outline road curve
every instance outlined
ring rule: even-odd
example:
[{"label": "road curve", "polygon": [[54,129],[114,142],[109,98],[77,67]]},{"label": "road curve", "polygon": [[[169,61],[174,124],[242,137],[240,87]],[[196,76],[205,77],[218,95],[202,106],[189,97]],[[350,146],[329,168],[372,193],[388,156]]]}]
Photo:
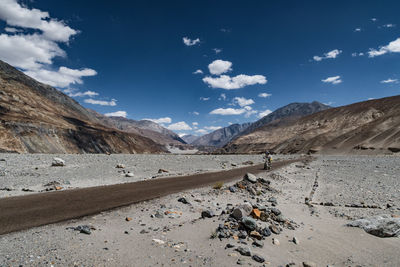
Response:
[{"label": "road curve", "polygon": [[[192,175],[165,178],[121,184],[74,189],[5,198],[0,199],[0,235],[39,226],[77,218],[89,215],[139,202],[156,198],[181,191],[200,187],[213,184],[219,181],[228,182],[240,178],[247,172],[258,173],[263,172],[263,164],[223,171],[196,174]],[[273,169],[278,168],[303,159],[294,159],[274,162]]]}]

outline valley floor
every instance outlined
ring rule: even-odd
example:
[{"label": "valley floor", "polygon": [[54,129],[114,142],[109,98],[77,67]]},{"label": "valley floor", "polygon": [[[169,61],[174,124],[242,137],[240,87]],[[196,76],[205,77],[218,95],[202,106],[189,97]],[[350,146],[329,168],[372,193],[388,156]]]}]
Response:
[{"label": "valley floor", "polygon": [[[396,217],[400,215],[400,157],[392,156],[317,156],[314,161],[293,164],[275,171],[257,175],[271,181],[270,186],[260,186],[260,191],[247,190],[239,183],[224,184],[221,189],[203,188],[188,191],[79,219],[0,236],[0,266],[211,266],[233,266],[240,264],[255,266],[303,266],[303,261],[312,266],[400,266],[400,237],[381,238],[368,234],[364,230],[344,226],[351,220],[371,215],[386,214]],[[236,167],[249,160],[259,163],[263,158],[259,155],[254,156],[130,155],[113,155],[109,156],[93,155],[59,155],[68,162],[66,167],[50,167],[52,155],[2,155],[7,161],[8,174],[13,173],[12,179],[0,177],[7,187],[20,188],[33,188],[38,191],[43,189],[43,183],[59,179],[63,187],[67,179],[73,187],[124,182],[127,178],[114,167],[120,162],[135,173],[135,180],[158,175],[158,168],[169,170],[165,175],[191,173]],[[237,238],[236,231],[228,228],[231,208],[249,202],[261,210],[277,208],[294,229],[281,224],[281,232],[263,238],[263,247],[253,246],[254,237]],[[235,233],[230,238],[217,238],[219,224]],[[260,263],[236,250],[239,246],[250,250],[251,255],[257,255],[265,261]],[[70,228],[88,224],[91,228],[91,234],[85,234]],[[217,216],[201,219],[202,211],[212,211]],[[20,190],[0,191],[3,197]],[[264,220],[256,219],[257,226],[268,225]],[[311,196],[310,205],[305,205],[305,199]],[[41,175],[28,175],[37,172]],[[226,248],[227,243],[234,247]]]}]

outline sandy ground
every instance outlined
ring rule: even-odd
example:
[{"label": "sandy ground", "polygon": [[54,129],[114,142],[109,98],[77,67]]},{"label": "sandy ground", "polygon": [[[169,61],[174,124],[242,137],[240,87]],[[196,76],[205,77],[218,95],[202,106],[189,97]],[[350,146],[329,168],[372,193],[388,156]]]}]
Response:
[{"label": "sandy ground", "polygon": [[[343,156],[320,156],[309,164],[295,163],[276,172],[259,175],[270,180],[271,186],[279,192],[269,191],[261,195],[253,195],[244,190],[233,193],[226,189],[229,184],[220,189],[202,188],[168,196],[77,220],[35,228],[29,230],[0,236],[0,266],[194,266],[235,266],[238,262],[245,265],[258,266],[285,266],[291,263],[301,267],[304,261],[314,262],[318,266],[400,266],[400,238],[379,238],[366,233],[363,229],[344,227],[350,219],[372,214],[400,215],[400,189],[399,185],[400,158],[391,156],[380,157],[360,156],[355,157]],[[277,198],[277,207],[285,217],[295,222],[298,226],[294,231],[284,228],[282,232],[265,238],[263,248],[253,247],[251,237],[242,240],[210,238],[215,229],[226,220],[227,215],[219,215],[229,207],[246,202],[270,207],[268,200],[272,196]],[[253,254],[258,254],[265,259],[265,263],[258,263],[250,257],[242,256],[232,248],[225,248],[227,243],[248,247]],[[80,225],[90,225],[97,229],[88,235],[66,228]],[[313,207],[306,205],[304,199],[308,197],[317,179],[318,185],[312,200]],[[200,213],[205,210],[213,210],[217,216],[211,218],[201,219]],[[178,202],[179,197],[185,197],[190,204]],[[292,242],[293,236],[299,240],[298,245]],[[330,201],[334,206],[319,205]],[[278,239],[280,244],[273,244],[273,238]],[[172,169],[174,167],[165,163],[165,168]],[[354,203],[358,207],[345,207]],[[117,162],[109,162],[110,168]],[[43,164],[48,168],[49,161]],[[133,220],[127,221],[127,216]]]}]

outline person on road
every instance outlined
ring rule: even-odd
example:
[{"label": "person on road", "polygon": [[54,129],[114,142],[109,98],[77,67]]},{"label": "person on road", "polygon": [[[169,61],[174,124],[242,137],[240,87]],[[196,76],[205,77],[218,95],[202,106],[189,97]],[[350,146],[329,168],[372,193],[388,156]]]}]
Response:
[{"label": "person on road", "polygon": [[264,168],[266,170],[270,170],[271,168],[271,164],[272,160],[270,152],[267,150],[264,155],[264,161],[265,159]]}]

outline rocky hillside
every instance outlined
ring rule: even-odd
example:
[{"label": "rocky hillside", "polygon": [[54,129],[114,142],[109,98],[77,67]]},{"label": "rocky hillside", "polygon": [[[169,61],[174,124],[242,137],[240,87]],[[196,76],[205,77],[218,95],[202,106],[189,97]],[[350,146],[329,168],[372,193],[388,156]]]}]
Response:
[{"label": "rocky hillside", "polygon": [[192,145],[201,146],[208,146],[221,147],[223,146],[243,131],[251,124],[249,123],[245,123],[243,124],[233,124],[227,127],[222,128],[214,131],[208,134],[202,136],[196,139],[191,143]]},{"label": "rocky hillside", "polygon": [[315,101],[311,103],[292,103],[277,109],[273,112],[253,123],[249,127],[243,131],[240,135],[245,135],[252,132],[256,129],[276,120],[286,118],[298,118],[315,113],[324,110],[331,108],[328,106],[316,101]]},{"label": "rocky hillside", "polygon": [[164,152],[164,148],[150,139],[137,134],[129,134],[102,125],[100,121],[87,110],[71,98],[56,89],[38,82],[4,62],[0,61],[0,151],[5,152],[32,153],[148,153]]},{"label": "rocky hillside", "polygon": [[148,120],[140,120],[140,121],[129,119],[122,117],[107,117],[92,110],[89,112],[98,119],[103,124],[109,127],[115,128],[125,132],[133,133],[141,135],[151,139],[157,143],[164,145],[182,145],[187,143],[176,134],[172,131],[167,129],[156,123]]},{"label": "rocky hillside", "polygon": [[187,144],[191,144],[194,141],[199,138],[199,136],[188,134],[181,137]]},{"label": "rocky hillside", "polygon": [[346,106],[329,109],[296,119],[291,118],[281,119],[277,119],[245,135],[239,137],[224,147],[220,152],[229,153],[258,153],[268,149],[278,153],[313,153],[317,152],[326,153],[353,153],[362,151],[364,153],[391,153],[400,151],[400,96],[395,96],[375,100],[371,100],[357,103]]}]

